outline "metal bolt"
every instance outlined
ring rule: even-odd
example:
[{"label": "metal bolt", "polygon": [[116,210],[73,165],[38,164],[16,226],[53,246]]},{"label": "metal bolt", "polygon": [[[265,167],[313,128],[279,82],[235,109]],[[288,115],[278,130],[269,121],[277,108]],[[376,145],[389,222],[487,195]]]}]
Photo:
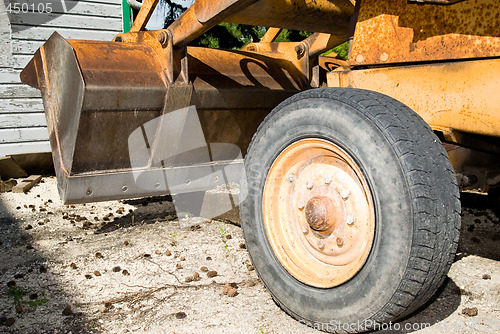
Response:
[{"label": "metal bolt", "polygon": [[318,241],[318,247],[321,251],[322,250],[325,248],[325,245],[323,241]]},{"label": "metal bolt", "polygon": [[303,200],[300,200],[298,203],[298,207],[301,211],[305,206],[305,204]]},{"label": "metal bolt", "polygon": [[287,178],[287,179],[289,182],[293,182],[295,180],[295,176],[292,174],[290,174]]},{"label": "metal bolt", "polygon": [[190,179],[186,179],[186,182],[185,180],[186,185],[188,185],[192,182],[191,181]]},{"label": "metal bolt", "polygon": [[303,226],[302,229],[303,234],[307,234],[306,235],[309,233],[309,229],[305,226]]},{"label": "metal bolt", "polygon": [[337,237],[336,242],[338,247],[343,247],[343,246],[345,243],[345,239],[342,237]]},{"label": "metal bolt", "polygon": [[308,181],[306,186],[308,189],[312,189],[314,185],[315,184],[311,181]]},{"label": "metal bolt", "polygon": [[123,186],[122,189],[123,192],[125,192],[129,189],[128,188],[127,186]]},{"label": "metal bolt", "polygon": [[155,188],[159,188],[160,187],[160,183],[158,182],[156,183],[155,184]]},{"label": "metal bolt", "polygon": [[158,42],[164,47],[168,45],[168,34],[164,31],[157,36],[157,38]]},{"label": "metal bolt", "polygon": [[251,45],[249,46],[248,46],[247,50],[250,51],[256,51],[256,47],[252,45]]},{"label": "metal bolt", "polygon": [[340,194],[343,200],[347,200],[348,199],[350,195],[350,191],[348,190],[342,190]]},{"label": "metal bolt", "polygon": [[295,49],[296,52],[298,57],[299,57],[303,56],[305,52],[305,48],[304,45],[300,44],[296,46]]},{"label": "metal bolt", "polygon": [[350,215],[348,217],[347,215],[346,221],[349,226],[355,225],[353,224],[356,222],[356,218],[354,216]]},{"label": "metal bolt", "polygon": [[364,56],[362,54],[358,54],[356,57],[356,62],[360,63],[364,62]]},{"label": "metal bolt", "polygon": [[326,184],[330,184],[332,181],[332,176],[330,175],[326,176],[324,179],[324,183]]},{"label": "metal bolt", "polygon": [[384,54],[383,52],[380,56],[380,60],[383,62],[385,62],[389,59],[389,55],[388,54],[384,52]]},{"label": "metal bolt", "polygon": [[86,195],[90,196],[94,193],[93,192],[92,188],[88,188],[86,192]]}]

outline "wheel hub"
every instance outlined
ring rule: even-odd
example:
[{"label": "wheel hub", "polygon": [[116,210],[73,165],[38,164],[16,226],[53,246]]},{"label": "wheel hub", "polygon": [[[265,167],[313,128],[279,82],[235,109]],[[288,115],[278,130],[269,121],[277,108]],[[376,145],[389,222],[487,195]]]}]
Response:
[{"label": "wheel hub", "polygon": [[374,213],[371,195],[367,184],[359,168],[349,155],[332,143],[315,139],[305,139],[290,145],[276,159],[268,174],[264,191],[263,211],[267,234],[273,250],[284,267],[295,277],[306,284],[326,288],[338,285],[350,279],[360,270],[369,254],[374,234]]}]

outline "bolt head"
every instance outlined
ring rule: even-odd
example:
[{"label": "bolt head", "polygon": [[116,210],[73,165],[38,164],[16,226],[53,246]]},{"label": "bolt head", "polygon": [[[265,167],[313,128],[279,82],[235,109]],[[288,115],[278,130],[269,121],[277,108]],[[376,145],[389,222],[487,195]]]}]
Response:
[{"label": "bolt head", "polygon": [[336,242],[338,247],[343,247],[345,243],[345,239],[342,237],[337,237]]},{"label": "bolt head", "polygon": [[327,184],[331,184],[332,180],[332,177],[329,175],[324,178],[324,183]]},{"label": "bolt head", "polygon": [[314,187],[314,183],[312,181],[308,181],[306,186],[308,189],[312,189]]},{"label": "bolt head", "polygon": [[295,176],[292,174],[290,174],[287,178],[287,179],[289,182],[293,182],[295,180]]},{"label": "bolt head", "polygon": [[343,200],[347,200],[348,199],[350,195],[350,191],[348,190],[342,190],[340,194]]},{"label": "bolt head", "polygon": [[308,234],[309,232],[309,228],[305,226],[303,226],[302,229],[303,234]]},{"label": "bolt head", "polygon": [[322,250],[325,248],[325,245],[323,241],[318,241],[318,247],[321,251]]},{"label": "bolt head", "polygon": [[305,205],[304,201],[302,200],[300,200],[297,205],[299,206],[297,207],[301,210],[304,209]]},{"label": "bolt head", "polygon": [[346,221],[349,226],[351,226],[355,224],[356,220],[356,218],[354,216],[350,215],[348,217],[347,215]]}]

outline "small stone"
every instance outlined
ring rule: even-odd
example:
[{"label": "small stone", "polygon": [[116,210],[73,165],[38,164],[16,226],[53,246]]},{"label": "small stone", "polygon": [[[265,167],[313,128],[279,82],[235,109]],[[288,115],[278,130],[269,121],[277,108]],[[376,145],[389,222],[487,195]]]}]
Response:
[{"label": "small stone", "polygon": [[85,274],[85,278],[88,279],[92,279],[92,275],[90,274]]},{"label": "small stone", "polygon": [[16,286],[16,282],[12,280],[8,282],[7,281],[7,286],[10,287]]},{"label": "small stone", "polygon": [[17,206],[16,209],[19,210],[21,209],[21,206]]},{"label": "small stone", "polygon": [[171,256],[172,254],[170,250],[167,250],[165,253],[166,256]]},{"label": "small stone", "polygon": [[462,314],[466,315],[471,317],[479,315],[478,314],[478,309],[475,307],[471,307],[473,308],[465,308],[462,310]]},{"label": "small stone", "polygon": [[253,265],[248,265],[247,269],[249,270],[247,271],[253,271],[255,269]]},{"label": "small stone", "polygon": [[191,276],[187,276],[185,279],[185,283],[186,281],[188,283],[193,281],[195,279]]},{"label": "small stone", "polygon": [[40,274],[41,273],[46,273],[47,271],[46,267],[42,265],[39,267]]},{"label": "small stone", "polygon": [[158,250],[155,250],[155,254],[159,255],[163,253],[162,252]]},{"label": "small stone", "polygon": [[231,297],[236,297],[234,296],[238,295],[238,293],[236,289],[234,288],[230,288],[227,293],[228,296]]},{"label": "small stone", "polygon": [[182,269],[182,265],[179,263],[177,263],[176,266],[177,269]]},{"label": "small stone", "polygon": [[78,268],[76,264],[74,262],[70,264],[70,267],[73,269],[77,269]]},{"label": "small stone", "polygon": [[29,299],[32,300],[34,300],[38,298],[38,295],[36,293],[32,293],[29,295]]},{"label": "small stone", "polygon": [[113,267],[112,271],[115,272],[120,272],[122,270],[120,266],[116,266],[114,267]]},{"label": "small stone", "polygon": [[175,317],[178,319],[182,319],[187,317],[185,316],[187,316],[185,312],[177,312],[175,315]]},{"label": "small stone", "polygon": [[[89,221],[84,221],[82,225],[82,229],[87,230],[87,229],[91,229],[93,226],[93,224]],[[72,225],[74,222],[75,221],[71,221]]]},{"label": "small stone", "polygon": [[232,288],[229,283],[226,283],[223,288],[223,294],[226,295],[227,295],[228,291]]},{"label": "small stone", "polygon": [[212,261],[212,257],[208,256],[207,255],[206,260],[210,261],[211,259]]},{"label": "small stone", "polygon": [[208,272],[208,268],[206,266],[202,266],[201,268],[200,266],[200,271],[204,272]]},{"label": "small stone", "polygon": [[50,199],[48,199],[47,202],[52,203],[52,200]]},{"label": "small stone", "polygon": [[98,277],[102,275],[101,274],[100,271],[96,271],[98,270],[94,271],[94,275]]},{"label": "small stone", "polygon": [[129,241],[124,241],[124,246],[128,246],[129,245]]},{"label": "small stone", "polygon": [[248,286],[251,287],[255,286],[257,283],[257,281],[256,280],[252,280],[248,282]]},{"label": "small stone", "polygon": [[193,275],[193,280],[196,281],[197,281],[201,280],[200,274],[198,272],[194,272]]},{"label": "small stone", "polygon": [[70,305],[68,304],[67,304],[62,312],[63,315],[68,316],[73,314],[73,312]]},{"label": "small stone", "polygon": [[492,277],[488,274],[484,274],[482,277],[483,280],[490,280],[491,278]]},{"label": "small stone", "polygon": [[30,230],[34,227],[32,225],[28,224],[25,228],[25,230]]},{"label": "small stone", "polygon": [[95,255],[96,258],[104,258],[103,254],[99,252],[98,251]]},{"label": "small stone", "polygon": [[104,306],[109,309],[110,308],[112,307],[112,303],[110,302],[105,302]]},{"label": "small stone", "polygon": [[43,221],[39,221],[38,224],[38,225],[43,226],[45,223]]},{"label": "small stone", "polygon": [[39,210],[40,212],[44,212],[48,210],[45,208],[40,208]]},{"label": "small stone", "polygon": [[182,256],[178,259],[181,261],[185,261],[187,259],[183,256]]},{"label": "small stone", "polygon": [[147,258],[152,257],[150,256],[152,255],[147,253],[143,255],[146,259]]},{"label": "small stone", "polygon": [[122,274],[126,276],[130,275],[130,274],[125,268],[122,272]]},{"label": "small stone", "polygon": [[21,305],[19,304],[17,305],[16,305],[15,309],[18,314],[23,312],[23,309]]},{"label": "small stone", "polygon": [[24,274],[22,274],[18,273],[20,274],[16,274],[15,273],[14,278],[19,279],[23,278],[24,276]]},{"label": "small stone", "polygon": [[9,327],[13,325],[15,323],[15,319],[12,317],[11,317],[7,319],[6,320],[4,323],[5,325]]},{"label": "small stone", "polygon": [[224,237],[228,240],[232,239],[232,235],[230,234],[228,234]]},{"label": "small stone", "polygon": [[217,271],[213,270],[207,272],[207,277],[211,278],[216,276],[218,275]]},{"label": "small stone", "polygon": [[240,243],[239,246],[240,249],[246,249],[246,247],[245,243]]},{"label": "small stone", "polygon": [[31,245],[26,245],[26,249],[29,250],[31,250],[35,248]]}]

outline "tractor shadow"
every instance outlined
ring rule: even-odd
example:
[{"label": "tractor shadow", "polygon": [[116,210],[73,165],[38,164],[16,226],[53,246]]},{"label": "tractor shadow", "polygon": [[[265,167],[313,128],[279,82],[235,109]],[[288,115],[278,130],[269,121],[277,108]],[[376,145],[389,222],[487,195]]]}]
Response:
[{"label": "tractor shadow", "polygon": [[[476,256],[500,262],[500,229],[500,202],[498,197],[473,194],[461,193],[462,209],[461,217],[462,221],[458,249],[454,261],[455,263],[468,256]],[[460,289],[452,279],[447,277],[434,296],[416,312],[398,323],[402,329],[396,330],[382,327],[377,333],[411,333],[426,327],[436,325],[437,329],[446,327],[445,319],[457,311],[461,304],[462,296],[467,296],[468,292]]]}]

